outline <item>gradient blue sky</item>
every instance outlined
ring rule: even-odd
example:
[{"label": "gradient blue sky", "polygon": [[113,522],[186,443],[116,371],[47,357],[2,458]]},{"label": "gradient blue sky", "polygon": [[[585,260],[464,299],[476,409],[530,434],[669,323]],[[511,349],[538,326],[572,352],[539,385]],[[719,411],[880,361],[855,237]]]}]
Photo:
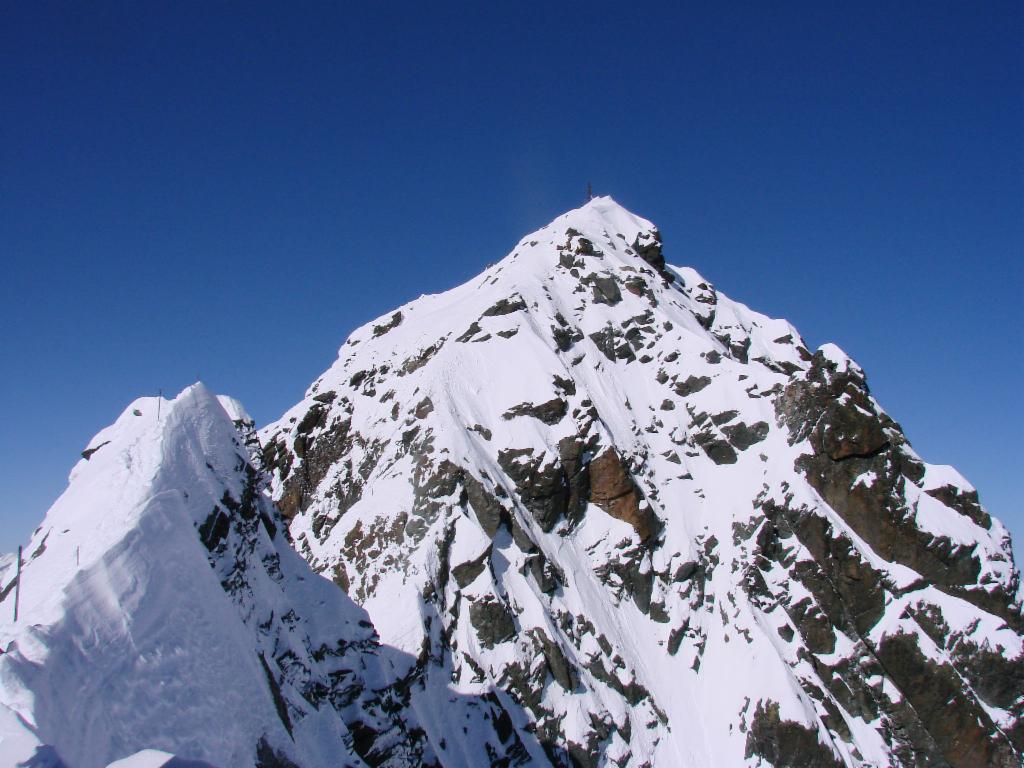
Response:
[{"label": "gradient blue sky", "polygon": [[834,340],[866,368],[874,392],[928,461],[956,464],[1020,541],[1024,536],[1020,475],[1024,221],[1024,22],[1021,3],[914,3],[656,4],[315,3],[91,4],[7,3],[0,26],[0,394],[4,407],[0,437],[0,552],[23,543],[62,488],[79,451],[137,395],[177,391],[197,378],[244,401],[261,425],[280,415],[330,362],[349,331],[404,301],[455,285],[504,255],[522,235],[582,202],[586,182],[661,226],[670,262],[693,266],[733,297],[794,323],[812,345]]}]

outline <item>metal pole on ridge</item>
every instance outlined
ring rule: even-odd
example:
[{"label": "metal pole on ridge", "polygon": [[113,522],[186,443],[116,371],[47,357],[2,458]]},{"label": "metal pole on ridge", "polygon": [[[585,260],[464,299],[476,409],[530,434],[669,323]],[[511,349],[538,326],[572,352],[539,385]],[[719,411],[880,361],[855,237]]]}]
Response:
[{"label": "metal pole on ridge", "polygon": [[20,593],[22,566],[22,548],[20,545],[18,549],[15,592],[14,611],[14,622],[18,621]]}]

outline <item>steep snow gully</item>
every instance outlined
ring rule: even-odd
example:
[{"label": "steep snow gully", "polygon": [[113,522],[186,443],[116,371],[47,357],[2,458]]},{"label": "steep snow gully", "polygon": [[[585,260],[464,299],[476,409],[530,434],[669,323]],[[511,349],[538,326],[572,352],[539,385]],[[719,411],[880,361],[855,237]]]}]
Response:
[{"label": "steep snow gully", "polygon": [[13,559],[0,560],[0,766],[216,766],[683,766],[1020,766],[1024,750],[1024,619],[1008,534],[955,469],[925,463],[869,391],[864,371],[833,344],[810,352],[793,326],[732,301],[694,271],[665,263],[659,230],[605,196],[553,221],[475,279],[446,293],[422,297],[355,331],[299,404],[258,432],[240,404],[195,384],[172,400],[140,399],[93,439],[26,550],[18,623],[13,623]]}]

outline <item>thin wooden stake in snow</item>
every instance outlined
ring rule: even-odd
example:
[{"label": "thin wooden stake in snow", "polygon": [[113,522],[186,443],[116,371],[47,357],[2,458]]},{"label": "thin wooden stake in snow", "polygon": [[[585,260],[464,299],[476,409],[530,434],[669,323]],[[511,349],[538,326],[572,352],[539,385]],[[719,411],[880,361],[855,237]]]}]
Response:
[{"label": "thin wooden stake in snow", "polygon": [[162,387],[158,391],[158,400],[157,407],[158,405],[157,418],[159,422],[160,417],[160,413],[162,398]]},{"label": "thin wooden stake in snow", "polygon": [[22,566],[22,548],[20,545],[18,549],[15,593],[14,610],[14,622],[17,622],[19,610],[20,590]]},{"label": "thin wooden stake in snow", "polygon": [[587,199],[588,201],[593,199],[593,195],[591,183],[589,182],[588,181],[587,188]]}]

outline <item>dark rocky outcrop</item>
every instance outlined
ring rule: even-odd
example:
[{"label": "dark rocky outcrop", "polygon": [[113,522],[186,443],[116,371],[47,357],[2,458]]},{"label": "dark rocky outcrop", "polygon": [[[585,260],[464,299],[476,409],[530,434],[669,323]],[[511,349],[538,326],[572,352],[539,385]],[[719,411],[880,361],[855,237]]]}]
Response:
[{"label": "dark rocky outcrop", "polygon": [[477,321],[473,321],[470,325],[461,335],[456,338],[456,342],[463,343],[469,342],[475,335],[481,332],[481,327]]},{"label": "dark rocky outcrop", "polygon": [[372,330],[373,337],[377,337],[382,336],[402,323],[403,319],[403,314],[399,311],[393,314],[388,321],[379,325],[375,325]]},{"label": "dark rocky outcrop", "polygon": [[522,416],[529,416],[537,419],[548,425],[555,425],[566,415],[568,408],[568,403],[559,396],[548,401],[539,404],[523,403],[515,406],[504,413],[503,418],[507,420]]},{"label": "dark rocky outcrop", "polygon": [[502,525],[507,523],[509,519],[509,513],[498,499],[487,489],[485,485],[469,473],[465,473],[463,477],[468,503],[485,533],[493,539]]},{"label": "dark rocky outcrop", "polygon": [[417,405],[413,413],[414,417],[417,419],[425,419],[434,409],[433,403],[429,397],[424,397]]},{"label": "dark rocky outcrop", "polygon": [[556,313],[555,318],[557,325],[551,326],[552,336],[559,351],[564,352],[570,350],[573,346],[584,338],[582,332],[577,328],[570,325],[560,313]]},{"label": "dark rocky outcrop", "polygon": [[559,459],[564,471],[568,494],[565,513],[570,523],[574,524],[582,518],[590,498],[590,458],[596,444],[596,436],[586,437],[565,437],[558,444]]},{"label": "dark rocky outcrop", "polygon": [[660,232],[655,228],[654,230],[639,233],[631,245],[638,256],[653,267],[660,273],[665,273],[666,263],[662,251],[662,241]]},{"label": "dark rocky outcrop", "polygon": [[109,440],[101,443],[91,448],[88,448],[82,451],[81,454],[82,458],[88,461],[91,457],[93,455],[103,447],[111,442]]},{"label": "dark rocky outcrop", "polygon": [[710,377],[704,376],[697,376],[689,375],[685,381],[675,383],[672,388],[678,396],[685,397],[696,393],[707,387],[711,382]]},{"label": "dark rocky outcrop", "polygon": [[230,531],[230,519],[226,513],[217,506],[199,528],[199,537],[206,548],[211,552],[218,548]]},{"label": "dark rocky outcrop", "polygon": [[914,712],[935,741],[943,757],[952,768],[973,768],[977,766],[991,766],[995,768],[1015,768],[1020,765],[1020,756],[982,708],[964,692],[963,683],[952,668],[927,658],[920,649],[917,637],[904,633],[885,638],[877,650],[878,660],[907,697]]},{"label": "dark rocky outcrop", "polygon": [[643,277],[637,276],[631,276],[625,279],[624,287],[631,293],[636,296],[645,298],[654,305],[658,304],[654,293]]},{"label": "dark rocky outcrop", "polygon": [[618,283],[615,279],[609,275],[602,275],[592,274],[583,278],[581,282],[591,286],[593,294],[593,301],[597,304],[602,304],[613,306],[621,301],[622,298]]},{"label": "dark rocky outcrop", "polygon": [[628,336],[620,330],[610,326],[590,334],[589,337],[604,356],[611,361],[621,360],[632,362],[636,360],[636,354]]},{"label": "dark rocky outcrop", "polygon": [[534,580],[543,593],[550,594],[554,592],[565,583],[565,576],[557,566],[552,563],[541,553],[535,553],[526,559],[524,570],[532,575]]},{"label": "dark rocky outcrop", "polygon": [[[852,637],[864,636],[884,614],[885,592],[882,576],[864,560],[848,538],[835,532],[825,517],[807,509],[792,509],[768,503],[762,507],[766,521],[758,535],[758,550],[764,557],[778,561],[781,554],[781,540],[794,536],[809,552],[811,560],[798,560],[790,565],[792,577],[805,585],[815,597],[813,609],[828,619],[828,632],[841,631]],[[806,607],[802,609],[795,605],[791,609],[791,617],[797,626],[807,624]],[[822,639],[806,638],[814,645],[834,645],[834,638]]]},{"label": "dark rocky outcrop", "polygon": [[[350,419],[340,415],[333,417],[329,425],[325,424],[327,411],[322,405],[311,409],[296,428],[293,443],[294,454],[282,446],[279,438],[265,446],[262,457],[264,465],[269,471],[279,470],[283,483],[283,493],[277,505],[285,518],[290,519],[307,507],[313,494],[330,469],[350,451],[356,436],[352,434]],[[342,514],[361,497],[364,482],[387,444],[377,443],[371,445],[358,467],[348,460],[341,463],[344,470],[335,485],[334,495],[338,500],[338,515]],[[292,455],[302,460],[297,471],[292,472]]]},{"label": "dark rocky outcrop", "polygon": [[[955,648],[954,666],[931,659],[921,651],[917,635],[900,634],[885,636],[876,648],[866,638],[882,614],[891,587],[862,559],[848,537],[834,533],[823,515],[813,509],[792,510],[765,506],[768,523],[759,540],[766,557],[784,550],[771,543],[773,529],[798,538],[814,559],[793,563],[791,571],[814,595],[816,606],[835,629],[865,642],[885,675],[906,697],[907,704],[882,703],[893,723],[894,751],[907,766],[919,764],[914,755],[930,755],[920,764],[998,766],[1019,764],[1020,728],[1004,733],[989,718],[974,695],[991,697],[1005,707],[1024,696],[1024,679],[1020,659],[994,661],[970,643],[953,639],[937,610],[921,607],[911,614],[927,635],[940,647]],[[796,375],[775,402],[779,423],[789,429],[791,444],[807,440],[811,448],[795,465],[828,504],[879,556],[917,571],[926,583],[969,601],[1002,618],[1021,631],[1020,609],[1011,590],[975,588],[981,566],[973,550],[918,528],[907,502],[907,488],[923,480],[923,466],[910,452],[900,427],[881,411],[870,396],[862,371],[852,364],[841,364],[818,352],[805,374]],[[929,495],[985,529],[991,524],[973,492],[946,486],[928,491]],[[812,652],[826,652],[830,643],[822,628],[808,620],[807,606],[794,605],[787,609]],[[998,683],[981,669],[1002,669]],[[844,682],[850,686],[858,679],[846,672]],[[964,687],[963,678],[971,679],[973,691]]]},{"label": "dark rocky outcrop", "polygon": [[490,548],[489,548],[472,560],[454,565],[451,569],[451,573],[457,584],[460,589],[466,587],[470,584],[486,569],[490,554]]},{"label": "dark rocky outcrop", "polygon": [[527,309],[526,303],[521,296],[517,295],[500,300],[483,312],[483,316],[488,317],[500,316]]},{"label": "dark rocky outcrop", "polygon": [[977,492],[973,490],[965,490],[948,484],[943,486],[927,490],[928,494],[948,507],[957,511],[981,527],[987,530],[991,528],[991,517],[980,505]]},{"label": "dark rocky outcrop", "polygon": [[843,764],[828,747],[820,742],[817,732],[800,723],[781,718],[778,703],[771,701],[766,702],[758,701],[747,736],[746,757],[761,757],[775,768],[843,768]]},{"label": "dark rocky outcrop", "polygon": [[579,684],[579,674],[575,667],[568,659],[558,644],[554,641],[542,630],[535,629],[528,632],[539,655],[543,656],[549,672],[556,683],[565,690],[572,692]]},{"label": "dark rocky outcrop", "polygon": [[441,350],[447,337],[439,340],[407,358],[398,369],[398,375],[403,376],[408,375],[423,367],[428,362]]},{"label": "dark rocky outcrop", "polygon": [[549,457],[545,454],[535,455],[533,449],[505,449],[498,454],[498,463],[514,485],[517,495],[543,531],[548,532],[568,511],[569,492],[568,480],[564,468],[558,459]]},{"label": "dark rocky outcrop", "polygon": [[736,452],[729,442],[712,429],[706,428],[692,436],[694,441],[707,455],[713,461],[717,464],[734,464],[738,459]]},{"label": "dark rocky outcrop", "polygon": [[763,420],[750,425],[742,423],[723,427],[723,431],[728,439],[729,443],[738,450],[743,451],[765,439],[769,431],[769,425]]},{"label": "dark rocky outcrop", "polygon": [[331,390],[315,395],[312,399],[316,402],[324,404],[331,404],[337,397],[337,393],[335,390]]},{"label": "dark rocky outcrop", "polygon": [[490,648],[513,637],[516,631],[514,618],[508,607],[502,602],[492,596],[469,601],[469,615],[471,623],[481,644],[486,648]]},{"label": "dark rocky outcrop", "polygon": [[641,612],[650,615],[656,620],[656,609],[652,612],[652,597],[655,575],[649,566],[649,544],[631,545],[627,539],[618,545],[612,557],[594,569],[594,573],[609,589],[616,601],[626,597],[630,598]]}]

